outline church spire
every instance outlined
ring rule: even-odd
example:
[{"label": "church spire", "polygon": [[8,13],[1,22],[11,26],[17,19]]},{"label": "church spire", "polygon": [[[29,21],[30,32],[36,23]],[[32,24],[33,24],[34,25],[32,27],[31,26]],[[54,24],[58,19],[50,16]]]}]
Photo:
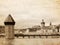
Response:
[{"label": "church spire", "polygon": [[44,20],[43,18],[41,24],[45,24]]},{"label": "church spire", "polygon": [[52,25],[51,21],[50,23],[50,27]]},{"label": "church spire", "polygon": [[41,26],[44,27],[45,25],[44,19],[42,19]]}]

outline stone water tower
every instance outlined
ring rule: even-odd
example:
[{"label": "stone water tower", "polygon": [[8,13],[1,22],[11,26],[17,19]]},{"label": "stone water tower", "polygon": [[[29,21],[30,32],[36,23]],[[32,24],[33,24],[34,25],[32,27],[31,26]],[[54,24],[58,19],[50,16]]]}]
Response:
[{"label": "stone water tower", "polygon": [[15,22],[10,13],[9,15],[6,19],[4,23],[5,25],[5,35],[6,33],[5,37],[8,39],[13,39],[14,37],[14,28]]}]

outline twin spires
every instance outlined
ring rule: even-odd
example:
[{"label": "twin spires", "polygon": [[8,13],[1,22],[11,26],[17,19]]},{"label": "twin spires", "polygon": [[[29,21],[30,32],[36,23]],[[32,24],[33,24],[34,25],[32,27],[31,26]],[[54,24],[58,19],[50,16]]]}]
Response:
[{"label": "twin spires", "polygon": [[[41,24],[45,25],[44,19],[43,18]],[[52,23],[50,22],[49,26],[52,26]]]},{"label": "twin spires", "polygon": [[9,15],[4,22],[5,25],[15,25],[15,22],[12,16],[11,15],[10,13]]}]

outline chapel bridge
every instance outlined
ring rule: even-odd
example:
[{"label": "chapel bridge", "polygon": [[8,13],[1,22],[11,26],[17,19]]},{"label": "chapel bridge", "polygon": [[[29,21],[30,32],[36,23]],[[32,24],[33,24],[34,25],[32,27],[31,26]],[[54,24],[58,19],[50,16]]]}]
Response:
[{"label": "chapel bridge", "polygon": [[[18,37],[16,38],[23,37],[21,38],[29,37],[27,38],[33,37],[34,38],[39,37],[40,38],[44,37],[45,38],[50,38],[48,37],[53,38],[60,38],[60,34],[54,34],[46,35],[34,34],[14,34],[14,37]],[[0,34],[0,37],[5,37],[5,35],[4,34]]]},{"label": "chapel bridge", "polygon": [[17,38],[20,37],[25,38],[26,37],[31,38],[29,37],[37,38],[35,37],[43,38],[41,37],[47,38],[51,37],[52,38],[59,38],[60,36],[60,34],[54,34],[46,35],[34,34],[15,34],[15,38],[16,36]]}]

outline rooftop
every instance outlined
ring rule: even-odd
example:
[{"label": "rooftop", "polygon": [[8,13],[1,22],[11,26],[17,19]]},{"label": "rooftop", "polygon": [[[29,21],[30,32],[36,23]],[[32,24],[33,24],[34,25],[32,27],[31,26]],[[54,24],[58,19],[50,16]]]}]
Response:
[{"label": "rooftop", "polygon": [[9,15],[6,19],[5,22],[15,22],[12,16],[11,15],[10,13]]}]

